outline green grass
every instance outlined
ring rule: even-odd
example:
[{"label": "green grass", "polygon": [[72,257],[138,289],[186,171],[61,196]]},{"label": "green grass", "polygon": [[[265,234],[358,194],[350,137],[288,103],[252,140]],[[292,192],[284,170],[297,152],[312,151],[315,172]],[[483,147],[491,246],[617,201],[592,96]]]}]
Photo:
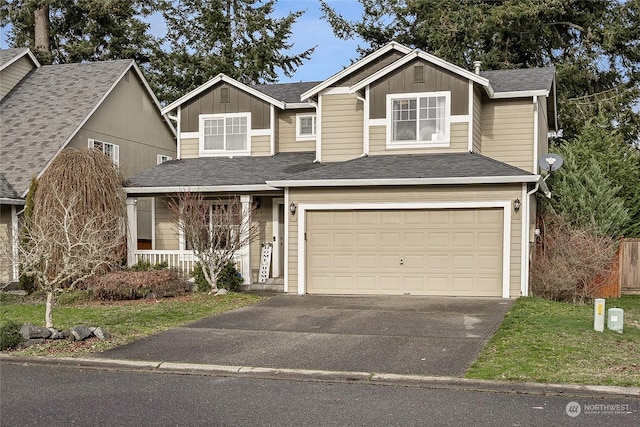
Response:
[{"label": "green grass", "polygon": [[[222,296],[211,296],[204,293],[197,293],[182,297],[156,300],[142,300],[110,303],[89,301],[81,291],[63,295],[57,300],[53,310],[53,319],[56,329],[63,329],[82,324],[89,326],[100,326],[112,335],[111,340],[101,341],[94,339],[80,343],[72,343],[65,341],[58,341],[10,352],[14,355],[29,356],[76,356],[104,350],[209,316],[214,315],[258,302],[263,298],[249,294],[229,294]],[[37,297],[17,297],[12,295],[2,294],[0,298],[0,323],[10,320],[44,326],[45,303]]]},{"label": "green grass", "polygon": [[640,386],[640,296],[629,296],[621,298],[606,300],[606,309],[617,307],[624,309],[624,330],[622,334],[607,330],[606,323],[604,332],[593,331],[594,305],[575,305],[529,297],[518,299],[476,361],[467,372],[466,377],[473,378],[541,382],[633,386]]}]

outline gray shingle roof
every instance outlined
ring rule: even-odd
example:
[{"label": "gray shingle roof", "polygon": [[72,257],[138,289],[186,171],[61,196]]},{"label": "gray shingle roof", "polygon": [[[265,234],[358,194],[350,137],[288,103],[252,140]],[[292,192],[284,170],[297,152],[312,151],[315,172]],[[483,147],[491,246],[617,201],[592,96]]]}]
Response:
[{"label": "gray shingle roof", "polygon": [[290,175],[318,167],[319,163],[313,163],[316,154],[312,152],[304,152],[302,153],[280,153],[274,156],[250,157],[208,157],[168,161],[130,178],[127,187],[173,187],[206,186],[264,185],[267,180],[278,180]]},{"label": "gray shingle roof", "polygon": [[4,176],[5,175],[0,174],[0,199],[17,199],[21,198],[18,195],[11,186],[6,180]]},{"label": "gray shingle roof", "polygon": [[443,153],[441,154],[429,154],[385,155],[362,157],[344,162],[326,163],[323,167],[291,175],[283,179],[288,181],[341,180],[407,179],[428,178],[463,178],[480,177],[533,176],[529,172],[476,153]]},{"label": "gray shingle roof", "polygon": [[0,102],[0,133],[2,137],[0,148],[0,167],[6,179],[18,194],[26,192],[31,178],[40,172],[69,138],[73,136],[80,126],[105,95],[132,64],[132,59],[89,63],[43,66],[29,74]]},{"label": "gray shingle roof", "polygon": [[555,67],[551,67],[504,70],[481,71],[480,75],[488,79],[495,93],[504,92],[525,91],[544,90],[551,91],[553,81],[555,74]]},{"label": "gray shingle roof", "polygon": [[297,83],[266,84],[254,85],[251,87],[275,99],[288,103],[300,103],[301,99],[300,98],[302,94],[321,83],[322,82],[301,82]]},{"label": "gray shingle roof", "polygon": [[12,48],[8,49],[4,49],[0,50],[0,69],[7,63],[11,61],[16,57],[24,55],[28,50],[28,48]]}]

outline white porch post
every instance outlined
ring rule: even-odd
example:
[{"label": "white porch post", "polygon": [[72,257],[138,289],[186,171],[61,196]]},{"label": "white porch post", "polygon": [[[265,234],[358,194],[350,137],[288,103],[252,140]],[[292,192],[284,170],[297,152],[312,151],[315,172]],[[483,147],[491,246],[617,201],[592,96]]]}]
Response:
[{"label": "white porch post", "polygon": [[127,235],[127,265],[131,266],[136,263],[135,256],[135,252],[137,249],[137,198],[127,197],[126,202],[128,234]]},{"label": "white porch post", "polygon": [[[245,284],[251,284],[251,268],[250,243],[239,250],[242,261],[242,269],[241,274]],[[251,220],[250,215],[251,210],[252,196],[248,195],[242,195],[240,198],[242,205],[242,223],[241,227],[242,233],[248,233],[250,229],[250,224]],[[247,239],[246,234],[240,238],[243,239]]]},{"label": "white porch post", "polygon": [[11,205],[11,220],[12,256],[12,272],[11,281],[18,281],[20,273],[19,270],[19,264],[18,260],[19,254],[19,223],[17,209],[16,205]]}]

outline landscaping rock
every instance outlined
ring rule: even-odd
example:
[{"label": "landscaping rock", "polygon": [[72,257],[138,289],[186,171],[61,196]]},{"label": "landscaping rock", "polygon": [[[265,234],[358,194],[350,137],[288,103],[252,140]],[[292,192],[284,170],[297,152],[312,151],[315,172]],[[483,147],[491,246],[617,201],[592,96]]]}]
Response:
[{"label": "landscaping rock", "polygon": [[65,336],[62,331],[60,331],[54,328],[48,328],[48,329],[51,333],[51,335],[47,338],[56,340],[59,339],[63,339],[66,337]]},{"label": "landscaping rock", "polygon": [[220,289],[214,294],[215,296],[220,295],[225,295],[229,292],[225,289],[224,288]]},{"label": "landscaping rock", "polygon": [[51,333],[47,328],[42,327],[31,324],[23,324],[20,329],[20,333],[25,340],[35,339],[46,338],[50,337]]},{"label": "landscaping rock", "polygon": [[70,329],[70,332],[77,341],[81,341],[91,337],[93,333],[90,328],[83,325],[79,325]]},{"label": "landscaping rock", "polygon": [[93,335],[98,338],[102,340],[106,340],[110,338],[111,338],[111,336],[108,332],[104,330],[100,327],[98,327],[93,331]]}]

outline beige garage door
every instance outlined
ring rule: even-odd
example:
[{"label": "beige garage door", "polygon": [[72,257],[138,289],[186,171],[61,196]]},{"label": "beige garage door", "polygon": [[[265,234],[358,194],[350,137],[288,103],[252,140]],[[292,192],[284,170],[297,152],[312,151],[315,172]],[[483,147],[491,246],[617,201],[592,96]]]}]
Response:
[{"label": "beige garage door", "polygon": [[341,294],[389,294],[479,296],[502,296],[502,255],[503,209],[439,209],[435,210],[365,210],[343,211],[307,211],[306,259],[307,263],[307,292]]}]

